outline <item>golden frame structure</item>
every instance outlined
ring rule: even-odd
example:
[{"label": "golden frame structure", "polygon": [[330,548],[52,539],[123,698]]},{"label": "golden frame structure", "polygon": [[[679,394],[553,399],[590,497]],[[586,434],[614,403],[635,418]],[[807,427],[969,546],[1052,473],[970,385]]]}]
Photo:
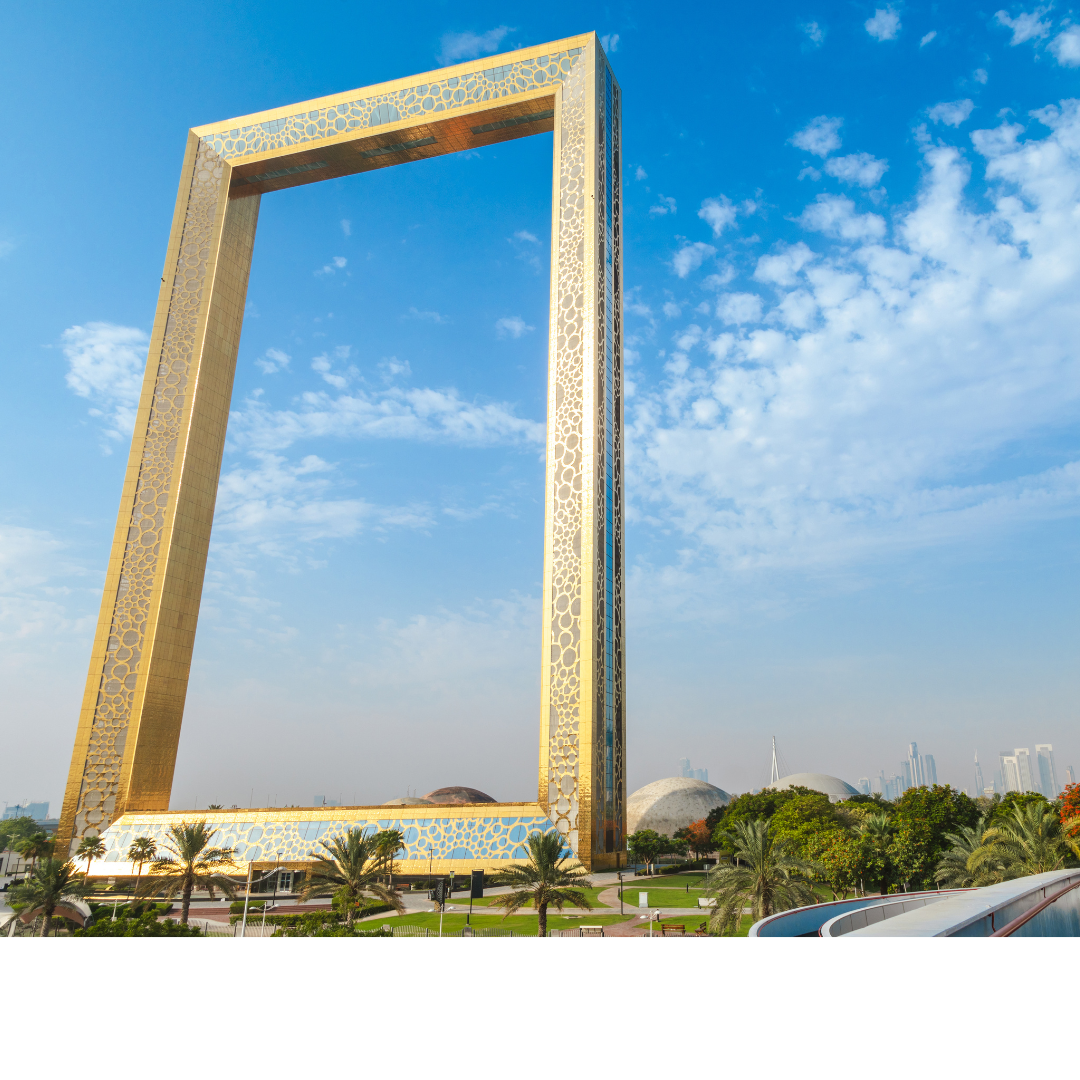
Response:
[{"label": "golden frame structure", "polygon": [[[144,379],[58,833],[58,850],[73,849],[81,837],[158,818],[180,819],[167,813],[200,602],[261,195],[278,190],[554,131],[540,756],[537,804],[504,804],[551,822],[584,865],[615,865],[624,844],[624,585],[623,562],[621,92],[597,36],[589,34],[193,129],[189,132]],[[387,808],[354,808],[335,817],[372,822],[387,815]],[[468,868],[475,859],[439,859],[443,869]],[[263,815],[312,818],[313,812],[258,811]]]}]

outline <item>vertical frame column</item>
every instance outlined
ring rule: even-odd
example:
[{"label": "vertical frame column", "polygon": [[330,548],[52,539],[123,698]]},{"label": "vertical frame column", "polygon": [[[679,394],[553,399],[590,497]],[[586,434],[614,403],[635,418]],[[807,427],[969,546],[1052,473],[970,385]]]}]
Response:
[{"label": "vertical frame column", "polygon": [[98,834],[126,810],[167,810],[200,602],[260,198],[229,200],[230,166],[209,145],[189,136],[140,401],[58,833],[57,852],[69,851],[82,836]]},{"label": "vertical frame column", "polygon": [[550,336],[539,799],[582,863],[600,865],[623,846],[623,700],[621,240],[619,89],[596,38],[564,83],[556,101],[552,228],[552,272]]}]

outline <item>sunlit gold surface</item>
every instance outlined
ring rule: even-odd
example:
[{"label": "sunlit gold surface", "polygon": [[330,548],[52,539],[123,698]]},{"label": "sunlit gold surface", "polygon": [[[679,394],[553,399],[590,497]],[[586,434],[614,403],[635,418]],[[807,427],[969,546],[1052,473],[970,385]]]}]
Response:
[{"label": "sunlit gold surface", "polygon": [[[618,139],[618,110],[613,133],[604,128],[603,80],[617,87],[595,35],[590,34],[190,130],[135,429],[58,833],[62,845],[101,832],[123,815],[168,808],[214,508],[260,196],[268,192],[554,130],[551,300],[539,805],[586,865],[608,864],[623,843],[621,370],[621,221],[613,239],[615,290],[613,332],[597,320],[604,293],[602,194],[619,180],[598,157],[598,139]],[[604,418],[602,337],[615,333],[617,464],[616,680],[619,711],[615,741],[614,793],[606,817],[593,803],[604,798],[602,667],[597,606],[603,602],[602,559]]]}]

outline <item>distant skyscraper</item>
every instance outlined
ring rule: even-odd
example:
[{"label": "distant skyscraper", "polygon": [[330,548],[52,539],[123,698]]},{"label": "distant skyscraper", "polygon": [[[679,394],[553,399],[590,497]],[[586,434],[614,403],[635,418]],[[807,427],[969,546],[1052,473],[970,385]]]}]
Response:
[{"label": "distant skyscraper", "polygon": [[879,770],[879,775],[873,779],[872,786],[874,793],[879,793],[885,796],[886,781],[883,770]]},{"label": "distant skyscraper", "polygon": [[911,742],[909,745],[909,751],[908,755],[911,777],[910,786],[921,786],[926,784],[923,759],[918,750],[917,743]]},{"label": "distant skyscraper", "polygon": [[913,772],[911,766],[910,760],[905,760],[900,763],[900,771],[898,777],[902,785],[900,789],[900,793],[914,786],[913,781]]},{"label": "distant skyscraper", "polygon": [[693,778],[693,771],[691,767],[690,761],[688,758],[684,758],[679,761],[680,769],[680,775],[685,778]]},{"label": "distant skyscraper", "polygon": [[1045,797],[1051,800],[1056,799],[1060,792],[1057,779],[1053,748],[1051,744],[1036,744],[1035,748],[1040,790]]},{"label": "distant skyscraper", "polygon": [[864,794],[869,795],[871,789],[869,777],[863,777],[858,779],[856,786],[861,793]]},{"label": "distant skyscraper", "polygon": [[1017,759],[1018,774],[1021,791],[1037,791],[1038,787],[1032,767],[1032,760],[1028,748],[1016,748],[1013,753]]},{"label": "distant skyscraper", "polygon": [[49,802],[36,803],[28,802],[20,804],[7,805],[3,812],[2,819],[12,819],[22,817],[29,817],[37,821],[43,821],[48,818]]},{"label": "distant skyscraper", "polygon": [[1001,764],[1001,770],[1004,793],[1022,791],[1019,767],[1016,755],[1004,751],[999,753]]},{"label": "distant skyscraper", "polygon": [[936,764],[933,755],[928,754],[923,756],[924,785],[932,786],[937,784]]},{"label": "distant skyscraper", "polygon": [[980,763],[979,764],[977,749],[975,752],[975,767],[976,793],[980,795],[984,792],[986,787]]},{"label": "distant skyscraper", "polygon": [[1074,770],[1072,766],[1068,766],[1066,769],[1066,784],[1072,784],[1076,783]]},{"label": "distant skyscraper", "polygon": [[694,778],[708,783],[708,769],[697,769],[692,771]]}]

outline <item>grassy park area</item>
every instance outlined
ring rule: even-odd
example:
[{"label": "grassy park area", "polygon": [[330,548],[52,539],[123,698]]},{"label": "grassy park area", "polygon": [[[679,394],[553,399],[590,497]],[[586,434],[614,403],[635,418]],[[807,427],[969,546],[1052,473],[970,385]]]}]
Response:
[{"label": "grassy park area", "polygon": [[[504,920],[501,916],[473,914],[471,925],[475,928],[497,927],[535,936],[537,929],[537,917],[531,914],[507,916]],[[585,925],[596,925],[607,926],[626,921],[632,917],[607,914],[571,917],[548,913],[548,929],[563,929]],[[415,926],[438,930],[440,916],[436,913],[418,913],[386,919],[387,924],[394,926]],[[454,912],[443,914],[443,933],[458,933],[466,924],[466,914]],[[378,918],[363,924],[365,928],[382,924]]]}]

